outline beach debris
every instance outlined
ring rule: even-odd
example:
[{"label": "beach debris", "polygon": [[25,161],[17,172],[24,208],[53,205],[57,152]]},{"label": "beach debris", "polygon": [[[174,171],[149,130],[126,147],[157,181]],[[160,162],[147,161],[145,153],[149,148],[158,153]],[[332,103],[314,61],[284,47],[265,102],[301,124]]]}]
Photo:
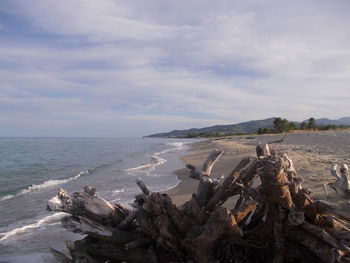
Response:
[{"label": "beach debris", "polygon": [[347,164],[343,163],[342,164],[338,170],[338,164],[336,163],[332,165],[331,171],[331,175],[335,177],[337,181],[328,184],[331,188],[335,190],[335,192],[341,195],[346,198],[350,198],[350,183],[349,170]]},{"label": "beach debris", "polygon": [[[141,179],[136,180],[143,193],[136,195],[131,209],[119,204],[112,204],[97,196],[93,187],[85,187],[83,192],[70,194],[60,188],[57,195],[48,202],[48,210],[63,211],[70,214],[62,219],[62,224],[66,229],[86,235],[83,239],[67,243],[71,258],[54,249],[53,254],[62,262],[84,263],[101,262],[199,262],[203,263],[216,262],[272,262],[276,263],[291,262],[350,262],[350,217],[335,204],[313,198],[310,190],[302,187],[302,180],[297,174],[292,161],[287,155],[270,154],[266,145],[262,145],[262,149],[257,150],[257,157],[245,157],[221,182],[210,177],[213,166],[224,152],[219,150],[213,151],[204,163],[201,173],[194,167],[190,168],[194,178],[199,180],[197,191],[193,193],[192,198],[180,206],[175,206],[168,194],[150,191]],[[333,169],[334,173],[342,179],[348,171],[344,164],[340,170]],[[222,205],[231,197],[237,198],[234,206],[227,208]],[[257,186],[252,185],[259,177],[261,184]]]},{"label": "beach debris", "polygon": [[208,157],[204,162],[202,166],[202,170],[200,173],[194,165],[190,164],[186,164],[186,167],[191,170],[191,174],[190,177],[200,180],[203,176],[209,176],[211,172],[212,168],[217,161],[224,153],[224,151],[222,150],[215,149],[210,153]]},{"label": "beach debris", "polygon": [[280,143],[284,141],[284,140],[287,136],[288,135],[284,135],[281,139],[268,142],[267,144],[271,144]]}]

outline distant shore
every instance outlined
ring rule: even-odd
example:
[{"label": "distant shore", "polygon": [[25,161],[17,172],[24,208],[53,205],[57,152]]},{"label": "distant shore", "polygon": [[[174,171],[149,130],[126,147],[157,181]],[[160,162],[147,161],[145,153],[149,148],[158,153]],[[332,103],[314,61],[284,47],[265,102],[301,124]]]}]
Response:
[{"label": "distant shore", "polygon": [[[295,167],[298,173],[303,179],[303,186],[311,189],[315,197],[321,199],[327,200],[322,184],[326,184],[335,180],[330,174],[330,168],[333,163],[345,163],[350,164],[350,130],[340,130],[338,131],[318,131],[303,133],[288,133],[283,143],[273,144],[269,146],[279,152],[288,154],[294,162]],[[217,178],[223,175],[227,176],[235,167],[242,158],[248,156],[255,156],[255,148],[258,142],[268,142],[280,139],[283,135],[278,134],[274,135],[258,135],[247,139],[246,136],[235,137],[222,140],[207,140],[193,143],[190,147],[187,154],[181,157],[184,167],[176,171],[178,177],[181,181],[176,187],[167,191],[176,205],[180,205],[189,200],[190,200],[192,193],[196,192],[199,181],[194,179],[190,178],[190,171],[184,166],[188,163],[195,165],[200,169],[202,164],[210,152],[214,149],[222,149],[225,153],[214,166],[211,176]],[[330,196],[329,201],[338,203],[350,212],[350,205],[330,188],[328,189]]]}]

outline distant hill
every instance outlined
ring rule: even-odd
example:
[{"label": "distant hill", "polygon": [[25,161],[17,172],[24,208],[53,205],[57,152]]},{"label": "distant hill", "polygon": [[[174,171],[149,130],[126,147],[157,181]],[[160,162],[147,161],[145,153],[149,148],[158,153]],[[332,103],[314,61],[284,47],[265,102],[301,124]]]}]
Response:
[{"label": "distant hill", "polygon": [[275,117],[262,120],[255,120],[236,124],[226,125],[218,125],[202,128],[194,128],[186,130],[175,130],[167,133],[163,133],[153,134],[146,137],[188,137],[196,135],[205,134],[210,134],[214,136],[217,134],[225,135],[226,134],[231,134],[254,133],[260,128],[272,128]]},{"label": "distant hill", "polygon": [[317,119],[316,120],[317,125],[350,125],[350,117],[344,117],[339,119],[333,120],[327,118],[323,118]]},{"label": "distant hill", "polygon": [[[259,120],[254,120],[246,122],[236,124],[226,125],[218,125],[202,128],[193,128],[185,130],[174,130],[170,132],[160,133],[149,135],[146,137],[167,137],[180,138],[198,136],[209,136],[207,135],[215,136],[219,135],[222,136],[234,134],[243,134],[256,133],[259,128],[272,128],[275,117]],[[317,126],[318,125],[324,126],[329,125],[350,125],[350,117],[344,117],[336,120],[332,120],[327,118],[316,119]],[[295,123],[298,125],[301,123],[297,122]]]}]

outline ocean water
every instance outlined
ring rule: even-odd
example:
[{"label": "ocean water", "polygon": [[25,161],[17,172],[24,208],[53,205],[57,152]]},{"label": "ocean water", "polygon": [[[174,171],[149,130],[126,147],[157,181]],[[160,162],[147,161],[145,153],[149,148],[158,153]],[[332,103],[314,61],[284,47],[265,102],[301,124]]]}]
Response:
[{"label": "ocean water", "polygon": [[74,234],[66,230],[61,226],[60,221],[64,213],[46,211],[47,200],[56,195],[58,188],[62,187],[70,192],[79,191],[87,184],[97,188],[97,194],[111,202],[127,204],[131,203],[135,194],[140,193],[135,181],[138,177],[142,178],[152,191],[161,191],[176,186],[178,180],[173,171],[184,166],[178,157],[185,152],[187,145],[194,140],[142,138],[0,138],[0,263],[7,262],[52,262],[53,259],[49,253],[50,248],[66,251],[65,241],[83,238],[78,234]]}]

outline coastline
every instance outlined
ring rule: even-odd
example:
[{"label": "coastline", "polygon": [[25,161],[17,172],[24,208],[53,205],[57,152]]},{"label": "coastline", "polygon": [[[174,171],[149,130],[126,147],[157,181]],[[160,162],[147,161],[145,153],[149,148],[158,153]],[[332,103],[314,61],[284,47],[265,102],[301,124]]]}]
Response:
[{"label": "coastline", "polygon": [[190,145],[187,153],[180,157],[184,167],[174,171],[180,181],[175,187],[165,191],[171,197],[174,204],[180,205],[191,199],[192,193],[196,192],[200,180],[196,180],[190,177],[190,171],[185,166],[185,164],[191,164],[196,166],[199,171],[203,163],[212,150],[216,149],[220,149],[224,150],[224,153],[217,163],[215,164],[211,173],[211,178],[218,178],[223,175],[225,176],[234,169],[243,157],[248,156],[253,156],[255,151],[255,147],[248,147],[241,143],[233,143],[230,141],[226,141],[204,140],[206,141],[195,142]]},{"label": "coastline", "polygon": [[[297,133],[287,134],[286,139],[281,143],[273,144],[269,147],[280,153],[286,153],[293,161],[297,172],[302,177],[304,186],[311,189],[315,198],[326,200],[336,203],[346,210],[350,212],[350,204],[348,200],[342,198],[328,187],[329,196],[327,197],[324,190],[323,185],[335,181],[335,179],[330,173],[331,166],[335,163],[345,163],[350,164],[350,130],[344,130],[342,131],[337,131],[305,133]],[[175,187],[165,191],[172,199],[174,204],[180,205],[191,199],[192,193],[196,192],[199,181],[194,179],[190,178],[190,171],[184,165],[189,163],[194,165],[200,170],[203,163],[211,151],[215,149],[221,149],[225,152],[214,166],[211,175],[214,179],[223,175],[226,176],[231,172],[243,157],[255,157],[255,148],[258,142],[266,143],[272,141],[277,140],[285,135],[260,135],[256,136],[252,139],[245,136],[221,140],[208,140],[192,143],[189,147],[186,154],[180,157],[183,164],[183,168],[176,170],[175,173],[181,182]]]}]

